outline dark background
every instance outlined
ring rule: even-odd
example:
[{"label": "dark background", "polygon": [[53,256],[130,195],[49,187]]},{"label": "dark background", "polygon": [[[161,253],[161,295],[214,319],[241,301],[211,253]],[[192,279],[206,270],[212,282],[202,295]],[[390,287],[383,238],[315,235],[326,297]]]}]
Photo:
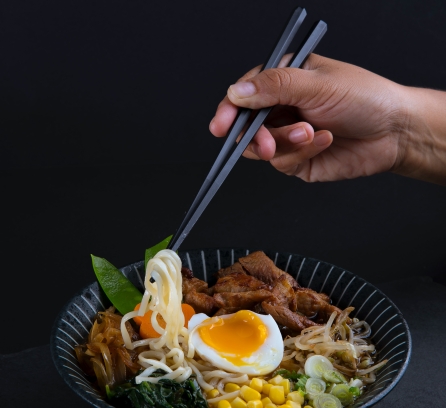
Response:
[{"label": "dark background", "polygon": [[[80,289],[95,280],[89,254],[105,257],[118,267],[143,259],[145,248],[151,246],[175,231],[224,141],[212,136],[207,127],[228,86],[245,72],[266,59],[292,10],[298,5],[307,8],[308,16],[297,42],[316,19],[325,20],[329,30],[315,52],[361,66],[401,84],[446,90],[446,4],[443,0],[305,1],[276,0],[174,1],[125,0],[28,1],[16,0],[0,4],[0,102],[1,280],[0,307],[2,311],[0,354],[13,353],[48,344],[51,327],[61,307]],[[314,185],[278,173],[267,163],[241,159],[186,240],[181,249],[229,247],[244,247],[290,251],[336,264],[376,284],[409,277],[429,276],[441,284],[446,282],[446,188],[390,174]]]}]

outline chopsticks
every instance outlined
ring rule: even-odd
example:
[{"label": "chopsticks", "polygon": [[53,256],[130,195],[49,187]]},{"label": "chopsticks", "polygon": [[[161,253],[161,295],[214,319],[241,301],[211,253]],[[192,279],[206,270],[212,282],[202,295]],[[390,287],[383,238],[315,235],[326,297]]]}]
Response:
[{"label": "chopsticks", "polygon": [[[251,109],[241,108],[234,122],[230,129],[225,143],[200,189],[179,227],[170,241],[168,248],[172,250],[177,250],[199,218],[246,148],[263,123],[273,107],[269,107],[257,111],[253,120],[237,145],[236,140],[242,131],[252,113]],[[298,7],[292,14],[278,42],[267,61],[261,70],[277,67],[293,38],[306,16],[306,10]],[[326,22],[320,21],[315,23],[287,67],[300,68],[327,31]]]}]

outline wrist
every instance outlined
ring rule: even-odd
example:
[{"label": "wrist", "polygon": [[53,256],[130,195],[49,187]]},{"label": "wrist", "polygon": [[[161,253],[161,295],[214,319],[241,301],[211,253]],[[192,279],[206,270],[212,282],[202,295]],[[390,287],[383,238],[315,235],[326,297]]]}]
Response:
[{"label": "wrist", "polygon": [[405,176],[439,184],[446,185],[446,92],[420,88],[408,87],[402,87],[401,97],[404,101],[403,124],[398,130],[399,135],[398,142],[398,157],[392,172]]}]

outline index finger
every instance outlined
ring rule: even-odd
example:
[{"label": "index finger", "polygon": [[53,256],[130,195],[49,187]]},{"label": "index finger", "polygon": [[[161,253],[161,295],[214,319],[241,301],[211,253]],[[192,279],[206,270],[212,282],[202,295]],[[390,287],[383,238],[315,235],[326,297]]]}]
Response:
[{"label": "index finger", "polygon": [[[226,136],[237,115],[238,107],[232,103],[226,95],[219,105],[218,105],[216,113],[214,117],[210,122],[209,129],[214,136],[218,137],[222,137]],[[259,65],[249,71],[236,82],[242,82],[256,76],[262,70],[262,65]],[[278,66],[279,68],[282,67],[287,66],[293,54],[288,54],[283,57]]]}]

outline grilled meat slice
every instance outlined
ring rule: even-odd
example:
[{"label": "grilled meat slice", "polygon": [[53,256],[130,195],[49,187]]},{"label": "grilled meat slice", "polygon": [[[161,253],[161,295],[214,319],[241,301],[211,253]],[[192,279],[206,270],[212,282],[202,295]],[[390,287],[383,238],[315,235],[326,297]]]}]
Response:
[{"label": "grilled meat slice", "polygon": [[289,308],[293,312],[295,312],[297,307],[295,292],[285,275],[283,273],[277,280],[274,284],[272,291],[273,299],[270,303],[274,305],[278,305],[283,306]]},{"label": "grilled meat slice", "polygon": [[218,308],[215,301],[213,297],[208,295],[205,293],[199,293],[192,289],[191,291],[183,295],[183,301],[193,307],[196,313],[204,313],[209,316],[212,316]]},{"label": "grilled meat slice", "polygon": [[182,285],[183,301],[193,307],[196,313],[204,313],[210,316],[218,309],[212,296],[213,292],[213,288],[209,288],[207,282],[194,277],[192,271],[186,268],[182,268]]},{"label": "grilled meat slice", "polygon": [[239,262],[247,273],[266,283],[271,285],[282,275],[284,275],[293,289],[300,287],[296,280],[286,272],[277,267],[271,259],[262,251],[257,251],[250,254],[245,257],[239,258]]},{"label": "grilled meat slice", "polygon": [[327,322],[329,318],[333,311],[335,311],[339,314],[342,313],[340,309],[326,301],[326,295],[320,296],[320,294],[310,289],[306,288],[301,288],[296,291],[296,297],[297,311],[298,311],[306,316],[311,316],[315,322]]},{"label": "grilled meat slice", "polygon": [[271,290],[270,286],[259,280],[249,275],[244,274],[246,273],[235,272],[225,276],[218,279],[217,283],[213,287],[215,293],[229,292],[233,293],[253,291],[261,289]]},{"label": "grilled meat slice", "polygon": [[237,310],[247,309],[250,310],[257,304],[267,299],[271,298],[271,291],[263,289],[253,291],[232,293],[228,292],[220,293],[215,293],[213,297],[218,307],[223,308],[237,308]]},{"label": "grilled meat slice", "polygon": [[189,279],[194,277],[192,270],[189,269],[189,268],[182,266],[181,271],[182,276],[183,278],[187,278]]},{"label": "grilled meat slice", "polygon": [[223,315],[235,313],[241,309],[235,308],[221,308],[217,310],[217,311],[214,315],[214,316],[218,316]]},{"label": "grilled meat slice", "polygon": [[182,289],[183,295],[187,294],[193,290],[197,292],[198,293],[204,293],[210,296],[212,296],[213,292],[213,289],[208,287],[208,283],[204,281],[194,277],[190,278],[185,278],[183,274],[182,285]]},{"label": "grilled meat slice", "polygon": [[234,273],[241,273],[246,274],[241,264],[237,261],[232,265],[226,268],[223,268],[219,270],[216,274],[217,279],[218,278],[221,278]]},{"label": "grilled meat slice", "polygon": [[299,334],[304,329],[308,327],[319,325],[313,321],[302,315],[298,313],[293,312],[285,306],[273,305],[266,301],[261,304],[264,310],[273,317],[276,322],[280,325],[286,326],[289,329],[293,330]]}]

